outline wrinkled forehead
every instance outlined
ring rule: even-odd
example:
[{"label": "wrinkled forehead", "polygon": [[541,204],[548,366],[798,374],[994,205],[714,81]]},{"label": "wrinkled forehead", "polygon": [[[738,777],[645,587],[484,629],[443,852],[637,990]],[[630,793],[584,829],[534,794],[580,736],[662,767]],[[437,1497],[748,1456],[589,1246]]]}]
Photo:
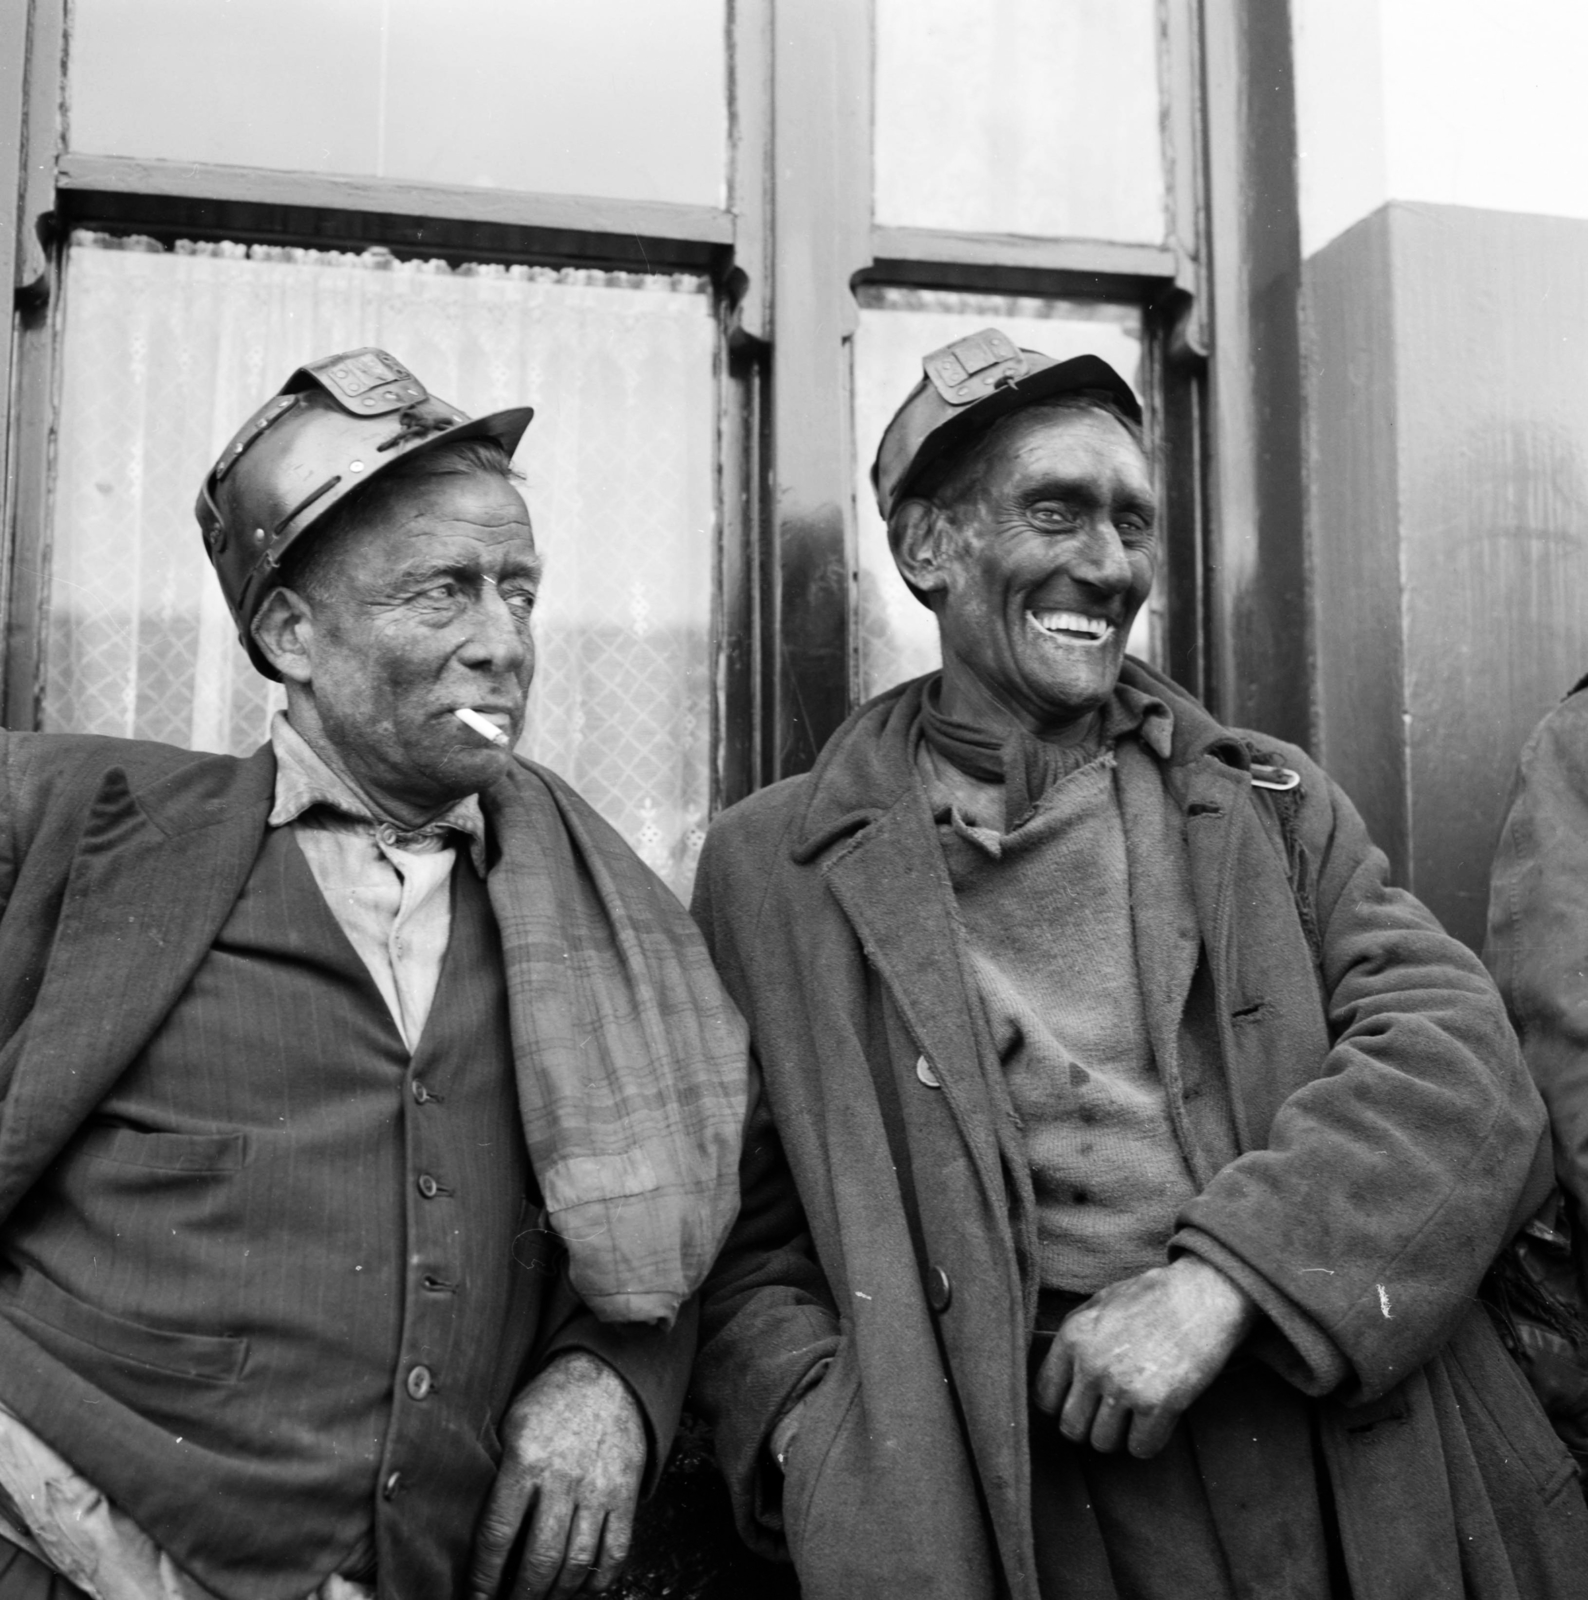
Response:
[{"label": "wrinkled forehead", "polygon": [[969,442],[949,460],[939,482],[943,488],[962,493],[977,484],[994,488],[1013,479],[1044,470],[1106,476],[1138,493],[1151,493],[1151,466],[1142,441],[1132,429],[1105,408],[1081,401],[1032,405],[999,419],[984,433]]},{"label": "wrinkled forehead", "polygon": [[1142,432],[1103,405],[1084,399],[1060,397],[1025,407],[995,422],[985,438],[1021,438],[1033,435],[1089,435],[1108,438],[1112,442],[1122,441],[1139,457],[1145,460],[1147,453]]},{"label": "wrinkled forehead", "polygon": [[398,482],[359,505],[344,523],[329,531],[316,556],[324,569],[338,569],[354,581],[387,578],[418,569],[476,571],[489,575],[540,571],[529,509],[514,483],[496,475],[480,472]]}]

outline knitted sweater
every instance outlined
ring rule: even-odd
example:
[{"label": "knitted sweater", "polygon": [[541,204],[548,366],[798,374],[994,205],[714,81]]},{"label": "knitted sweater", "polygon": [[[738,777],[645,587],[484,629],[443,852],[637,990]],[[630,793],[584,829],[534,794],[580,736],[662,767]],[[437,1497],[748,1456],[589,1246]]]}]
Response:
[{"label": "knitted sweater", "polygon": [[[1057,780],[1012,834],[981,826],[956,803],[939,812],[939,835],[957,902],[968,968],[983,1004],[1025,1138],[1037,1206],[1040,1278],[1044,1287],[1087,1293],[1164,1262],[1177,1211],[1197,1189],[1176,1137],[1148,1033],[1132,917],[1131,873],[1112,748]],[[1161,914],[1177,922],[1174,895],[1190,898],[1183,874],[1153,888],[1172,897]]]}]

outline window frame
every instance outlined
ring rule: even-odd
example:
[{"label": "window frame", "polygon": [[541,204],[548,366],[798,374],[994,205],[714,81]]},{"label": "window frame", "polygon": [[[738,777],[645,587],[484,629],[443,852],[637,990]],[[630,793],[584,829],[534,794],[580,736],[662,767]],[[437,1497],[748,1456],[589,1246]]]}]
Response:
[{"label": "window frame", "polygon": [[[39,726],[53,465],[62,248],[73,227],[326,248],[384,247],[399,255],[705,274],[714,282],[719,316],[718,537],[713,615],[713,811],[772,780],[805,770],[855,702],[857,572],[854,455],[873,443],[851,439],[850,351],[858,283],[1133,301],[1144,313],[1147,405],[1164,508],[1167,670],[1220,714],[1305,742],[1310,727],[1301,484],[1300,330],[1295,305],[1272,291],[1298,265],[1288,7],[1268,0],[1158,0],[1167,222],[1163,247],[874,226],[872,218],[872,8],[868,0],[729,0],[727,9],[728,191],[724,208],[537,194],[81,154],[63,148],[68,0],[0,0],[0,163],[0,194],[15,184],[17,227],[1,249],[17,293],[13,337],[0,356],[0,392],[8,395],[5,496],[0,516],[0,722],[15,729]],[[1254,103],[1246,84],[1276,85]]]},{"label": "window frame", "polygon": [[1207,693],[1208,543],[1204,432],[1209,355],[1201,5],[1198,0],[1158,0],[1166,193],[1166,242],[1161,246],[884,226],[873,222],[872,123],[874,36],[871,7],[840,0],[779,5],[773,123],[779,181],[772,207],[777,317],[788,322],[793,290],[801,338],[779,341],[772,379],[773,522],[764,600],[777,636],[777,658],[765,669],[762,782],[804,770],[855,702],[858,682],[856,522],[852,452],[869,450],[872,441],[851,440],[849,346],[859,318],[853,289],[860,283],[1130,302],[1144,314],[1147,413],[1157,435],[1156,470],[1164,506],[1165,657],[1170,673],[1194,693]]},{"label": "window frame", "polygon": [[728,7],[728,200],[723,207],[486,189],[74,152],[65,147],[68,0],[0,0],[0,59],[17,63],[14,115],[6,76],[0,78],[0,146],[14,121],[23,165],[11,179],[23,247],[6,266],[19,294],[15,333],[0,378],[9,397],[7,493],[0,528],[0,724],[36,729],[42,710],[60,310],[59,283],[66,241],[77,228],[148,235],[166,244],[179,238],[356,250],[383,248],[398,256],[707,276],[718,312],[717,521],[711,649],[714,680],[711,789],[713,810],[747,787],[726,709],[739,713],[742,690],[726,696],[719,687],[746,674],[748,618],[724,599],[743,588],[744,552],[753,540],[740,512],[750,504],[741,458],[755,430],[745,419],[757,410],[758,366],[728,352],[742,344],[737,306],[759,270],[764,133],[752,125],[766,104],[755,83],[768,19],[766,0],[739,0]]}]

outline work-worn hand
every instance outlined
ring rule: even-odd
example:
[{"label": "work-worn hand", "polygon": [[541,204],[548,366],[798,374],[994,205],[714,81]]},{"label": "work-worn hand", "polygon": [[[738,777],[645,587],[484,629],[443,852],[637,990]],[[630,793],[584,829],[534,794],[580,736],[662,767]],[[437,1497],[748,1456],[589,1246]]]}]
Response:
[{"label": "work-worn hand", "polygon": [[1071,1313],[1058,1330],[1035,1382],[1034,1405],[1046,1414],[1058,1413],[1060,1431],[1075,1444],[1088,1440],[1098,1451],[1114,1451],[1127,1441],[1131,1455],[1147,1459],[1165,1446],[1180,1415],[1215,1379],[1258,1316],[1254,1303],[1227,1276],[1195,1257],[1182,1256],[1166,1267],[1155,1268],[1106,1288]]},{"label": "work-worn hand", "polygon": [[[515,1600],[561,1600],[579,1593],[600,1594],[612,1584],[628,1551],[636,1502],[648,1454],[644,1427],[638,1405],[624,1382],[605,1361],[575,1350],[557,1357],[515,1397],[502,1423],[503,1457],[477,1533],[470,1583],[471,1600],[485,1600],[501,1591]],[[530,1521],[513,1587],[503,1589],[507,1561],[527,1516]]]}]

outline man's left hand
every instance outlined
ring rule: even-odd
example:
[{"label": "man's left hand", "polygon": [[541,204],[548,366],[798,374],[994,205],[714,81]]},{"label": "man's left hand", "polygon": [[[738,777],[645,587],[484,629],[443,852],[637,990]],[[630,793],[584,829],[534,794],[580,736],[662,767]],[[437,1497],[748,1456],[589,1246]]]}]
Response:
[{"label": "man's left hand", "polygon": [[[470,1588],[472,1600],[488,1600],[500,1591],[516,1600],[562,1600],[579,1593],[600,1594],[612,1584],[628,1552],[636,1503],[647,1457],[645,1429],[638,1405],[625,1383],[608,1364],[585,1352],[571,1351],[557,1357],[515,1397],[502,1424],[503,1458],[476,1537]],[[508,1559],[527,1517],[529,1524],[513,1587],[503,1589]]]},{"label": "man's left hand", "polygon": [[1097,1451],[1114,1451],[1127,1442],[1131,1454],[1143,1459],[1155,1455],[1165,1446],[1180,1415],[1213,1382],[1258,1316],[1254,1303],[1226,1275],[1193,1256],[1182,1256],[1166,1267],[1155,1268],[1107,1287],[1070,1314],[1057,1331],[1034,1385],[1033,1403],[1044,1413],[1058,1413],[1060,1431],[1074,1443],[1090,1442]]}]

